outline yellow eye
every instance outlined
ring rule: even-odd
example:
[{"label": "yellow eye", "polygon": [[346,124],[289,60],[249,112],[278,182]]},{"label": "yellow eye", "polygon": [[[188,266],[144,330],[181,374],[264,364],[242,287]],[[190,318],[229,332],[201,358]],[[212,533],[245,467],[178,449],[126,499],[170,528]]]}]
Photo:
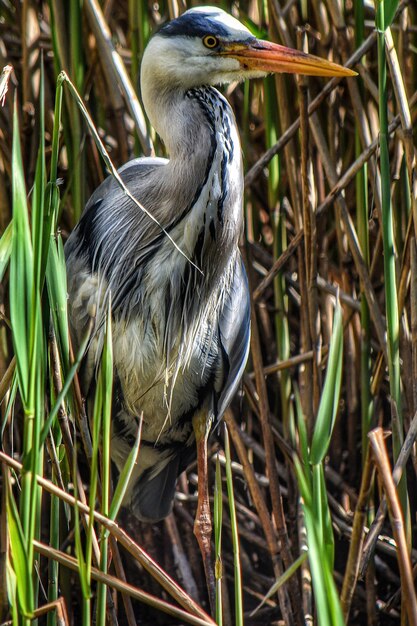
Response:
[{"label": "yellow eye", "polygon": [[208,48],[212,49],[218,46],[219,42],[219,41],[215,36],[211,35],[207,35],[203,37],[202,41],[204,45]]}]

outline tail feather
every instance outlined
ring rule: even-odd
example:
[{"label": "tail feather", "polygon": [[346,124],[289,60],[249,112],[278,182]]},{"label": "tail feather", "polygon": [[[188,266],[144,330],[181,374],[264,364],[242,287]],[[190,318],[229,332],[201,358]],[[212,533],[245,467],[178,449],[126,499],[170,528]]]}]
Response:
[{"label": "tail feather", "polygon": [[131,509],[136,518],[142,521],[151,523],[159,521],[169,515],[172,509],[177,477],[179,473],[180,455],[176,455],[169,462],[159,473],[154,476],[150,477],[150,472],[146,472],[142,474],[136,484],[133,486],[131,500]]}]

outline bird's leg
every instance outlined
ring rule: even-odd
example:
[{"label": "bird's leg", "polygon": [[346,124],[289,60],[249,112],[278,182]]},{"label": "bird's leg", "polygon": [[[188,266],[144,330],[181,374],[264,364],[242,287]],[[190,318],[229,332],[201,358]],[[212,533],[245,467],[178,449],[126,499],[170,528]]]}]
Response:
[{"label": "bird's leg", "polygon": [[193,418],[193,427],[196,439],[197,453],[198,489],[198,498],[196,516],[194,524],[194,533],[198,542],[202,556],[207,584],[211,608],[212,614],[215,608],[215,584],[214,573],[211,550],[211,543],[212,525],[208,490],[207,451],[207,442],[210,429],[210,420],[207,419],[207,412],[203,410],[198,412]]}]

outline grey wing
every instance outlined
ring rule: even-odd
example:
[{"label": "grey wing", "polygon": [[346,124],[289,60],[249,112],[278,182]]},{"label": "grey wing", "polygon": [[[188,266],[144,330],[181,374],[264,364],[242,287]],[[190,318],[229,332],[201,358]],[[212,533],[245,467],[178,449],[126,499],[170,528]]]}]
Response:
[{"label": "grey wing", "polygon": [[243,262],[239,254],[236,264],[236,271],[224,306],[219,321],[219,335],[222,360],[223,385],[218,397],[217,412],[217,419],[220,419],[230,403],[237,389],[248,358],[250,343],[250,299],[248,281]]},{"label": "grey wing", "polygon": [[[97,188],[90,198],[78,224],[66,242],[65,249],[67,272],[68,306],[71,334],[76,353],[91,322],[95,317],[98,309],[103,303],[100,295],[103,289],[103,272],[97,271],[104,266],[118,268],[121,251],[128,247],[129,227],[133,219],[139,226],[136,230],[139,234],[145,230],[148,240],[145,245],[160,234],[160,230],[155,226],[155,232],[150,232],[149,221],[129,200],[114,178],[110,176]],[[118,170],[124,183],[138,199],[143,201],[140,190],[146,187],[147,179],[162,166],[167,165],[167,160],[159,158],[138,158],[127,163]],[[84,362],[81,374],[84,394],[87,394],[100,351],[100,336],[97,332],[89,347],[88,354]],[[147,221],[148,230],[140,228],[142,220]],[[120,288],[114,291],[120,292]]]}]

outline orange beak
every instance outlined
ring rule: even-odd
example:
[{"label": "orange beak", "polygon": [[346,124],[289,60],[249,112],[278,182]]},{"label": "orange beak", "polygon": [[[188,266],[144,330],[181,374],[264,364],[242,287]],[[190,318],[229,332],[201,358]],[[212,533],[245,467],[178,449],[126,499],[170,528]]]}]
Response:
[{"label": "orange beak", "polygon": [[256,40],[248,44],[231,44],[219,54],[237,59],[240,62],[243,69],[263,72],[286,73],[291,73],[307,75],[326,76],[354,76],[358,74],[354,71],[324,59],[293,49],[277,44],[262,40]]}]

